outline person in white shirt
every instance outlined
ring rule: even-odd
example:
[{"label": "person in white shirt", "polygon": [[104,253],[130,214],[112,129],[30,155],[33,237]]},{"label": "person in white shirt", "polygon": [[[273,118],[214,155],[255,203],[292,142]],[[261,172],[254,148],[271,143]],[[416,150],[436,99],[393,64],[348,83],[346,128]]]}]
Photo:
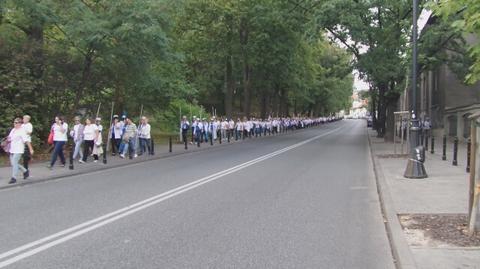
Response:
[{"label": "person in white shirt", "polygon": [[74,148],[73,159],[76,159],[78,155],[79,156],[79,160],[83,159],[83,154],[81,150],[81,146],[83,142],[83,131],[84,127],[82,123],[81,125],[80,117],[76,116],[74,119],[74,126],[72,130],[70,132],[70,136],[71,136],[73,140],[75,145]]},{"label": "person in white shirt", "polygon": [[212,120],[211,124],[212,138],[214,142],[217,138],[217,135],[218,123],[215,119],[215,117],[213,117]]},{"label": "person in white shirt", "polygon": [[235,123],[231,117],[229,121],[228,120],[229,136],[233,139],[234,134],[235,130]]},{"label": "person in white shirt", "polygon": [[205,117],[203,120],[203,134],[204,140],[207,144],[209,142],[210,130],[210,125],[208,121],[207,121]]},{"label": "person in white shirt", "polygon": [[196,122],[196,116],[193,116],[191,128],[191,140],[190,144],[193,144],[195,136]]},{"label": "person in white shirt", "polygon": [[240,119],[241,118],[237,118],[237,121],[235,125],[236,126],[235,139],[236,141],[240,138],[242,137],[243,128],[243,124]]},{"label": "person in white shirt", "polygon": [[139,127],[139,133],[138,131],[140,149],[138,155],[143,155],[144,151],[146,153],[148,148],[148,153],[149,155],[153,155],[152,149],[151,146],[151,126],[148,122],[148,118],[144,116],[141,119],[141,123]]},{"label": "person in white shirt", "polygon": [[226,120],[226,119],[223,118],[221,122],[221,135],[222,139],[226,139],[226,134],[228,133],[226,133],[228,128],[228,124]]},{"label": "person in white shirt", "polygon": [[68,124],[64,122],[64,118],[62,116],[58,116],[56,117],[55,118],[55,122],[52,126],[53,134],[54,149],[52,154],[51,161],[48,167],[52,169],[57,159],[57,157],[60,157],[61,163],[63,167],[65,167],[66,161],[65,162],[65,157],[63,152],[64,146],[66,143],[68,139],[67,135],[68,129]]},{"label": "person in white shirt", "polygon": [[[89,118],[85,119],[85,124],[83,132],[84,146],[83,159],[79,162],[84,163],[86,162],[89,155],[91,152],[93,155],[94,144],[96,139],[99,134],[99,133],[98,129],[96,125],[91,123],[91,121]],[[97,156],[97,161],[98,159],[98,154]]]},{"label": "person in white shirt", "polygon": [[251,134],[252,124],[250,120],[246,120],[244,124],[244,128],[246,136],[250,137],[251,139]]},{"label": "person in white shirt", "polygon": [[197,123],[196,134],[197,144],[199,143],[203,143],[204,133],[204,125],[202,119],[199,118]]},{"label": "person in white shirt", "polygon": [[114,115],[113,118],[113,122],[111,128],[111,138],[112,152],[112,156],[115,156],[116,154],[119,150],[120,145],[123,132],[123,129],[124,125],[123,121],[119,121],[119,119],[118,115]]},{"label": "person in white shirt", "polygon": [[98,162],[99,156],[104,153],[102,145],[103,145],[103,137],[102,135],[103,127],[101,124],[101,118],[99,117],[98,116],[95,120],[95,125],[98,131],[98,133],[95,138],[94,141],[94,145],[92,153],[94,158],[94,163]]},{"label": "person in white shirt", "polygon": [[19,170],[23,171],[24,179],[27,179],[29,175],[29,171],[19,163],[20,160],[24,152],[25,144],[28,147],[30,155],[33,155],[34,151],[31,145],[30,139],[22,126],[22,119],[16,118],[14,121],[14,128],[10,132],[8,138],[7,138],[10,144],[10,146],[8,150],[12,169],[11,179],[8,184],[16,183],[16,177],[19,171]]},{"label": "person in white shirt", "polygon": [[[33,127],[31,123],[30,124],[31,117],[28,115],[24,115],[23,118],[23,122],[22,127],[25,131],[27,135],[28,141],[29,142],[31,143],[31,136],[33,131]],[[25,143],[25,148],[23,156],[23,166],[26,170],[27,168],[27,178],[29,175],[29,162],[31,159],[30,152],[28,147]]]}]

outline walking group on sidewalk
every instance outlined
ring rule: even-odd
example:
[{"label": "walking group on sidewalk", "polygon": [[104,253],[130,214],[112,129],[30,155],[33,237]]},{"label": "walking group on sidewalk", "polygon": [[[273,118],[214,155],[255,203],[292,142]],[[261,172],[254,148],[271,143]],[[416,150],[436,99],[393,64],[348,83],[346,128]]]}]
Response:
[{"label": "walking group on sidewalk", "polygon": [[277,134],[281,132],[305,128],[316,125],[337,120],[335,117],[328,117],[310,118],[306,117],[280,118],[257,119],[244,117],[243,119],[238,118],[235,122],[232,118],[222,117],[218,118],[214,116],[209,119],[193,117],[192,124],[188,121],[186,116],[183,116],[180,125],[180,130],[182,141],[187,149],[189,131],[191,130],[191,139],[190,144],[196,143],[199,148],[201,143],[206,143],[216,141],[220,143],[224,140],[230,141],[231,138],[236,140],[264,136]]},{"label": "walking group on sidewalk", "polygon": [[[94,120],[88,117],[84,119],[83,123],[79,116],[74,117],[74,126],[69,130],[69,126],[63,116],[56,116],[50,130],[47,143],[53,147],[51,157],[47,167],[52,169],[59,158],[61,167],[66,167],[66,160],[64,152],[65,146],[69,140],[69,135],[73,142],[72,149],[72,161],[78,159],[78,163],[87,163],[88,156],[92,156],[94,163],[98,162],[100,156],[105,153],[102,133],[104,128],[101,124],[101,118],[97,117]],[[118,115],[114,115],[108,137],[111,142],[113,156],[117,154],[123,159],[128,152],[130,159],[146,153],[153,155],[153,146],[150,132],[151,128],[147,117],[143,116],[138,127],[132,120],[125,116],[120,120]],[[9,155],[10,162],[12,169],[9,184],[13,184],[17,182],[18,174],[22,173],[25,180],[30,177],[29,163],[34,152],[31,141],[33,126],[30,122],[31,117],[26,115],[21,118],[15,118],[13,122],[13,126],[8,136],[1,140],[2,149]],[[139,145],[137,155],[137,140]]]},{"label": "walking group on sidewalk", "polygon": [[[50,130],[47,141],[53,148],[50,160],[47,166],[51,171],[59,159],[61,167],[66,167],[65,147],[68,141],[72,141],[70,156],[72,170],[74,161],[83,164],[88,161],[88,156],[92,156],[93,162],[97,163],[101,155],[106,160],[107,143],[111,143],[111,155],[132,159],[142,155],[154,155],[154,145],[151,133],[151,126],[147,117],[142,116],[138,126],[127,116],[113,115],[110,127],[106,135],[102,135],[104,130],[99,117],[92,119],[87,117],[82,120],[79,116],[75,116],[73,126],[69,127],[63,116],[56,116]],[[276,134],[287,131],[305,128],[337,120],[335,117],[308,118],[304,117],[259,119],[251,118],[237,119],[237,121],[223,117],[213,117],[208,120],[194,117],[191,124],[184,115],[180,124],[180,131],[184,145],[196,143],[199,148],[201,143],[216,142],[222,143],[222,140],[237,140]],[[29,163],[34,152],[31,141],[32,134],[34,130],[29,114],[17,119],[13,120],[13,127],[7,137],[2,140],[2,149],[9,154],[11,167],[11,178],[9,184],[17,183],[18,174],[22,173],[24,179],[28,179],[30,175]],[[108,139],[104,143],[104,137]]]}]

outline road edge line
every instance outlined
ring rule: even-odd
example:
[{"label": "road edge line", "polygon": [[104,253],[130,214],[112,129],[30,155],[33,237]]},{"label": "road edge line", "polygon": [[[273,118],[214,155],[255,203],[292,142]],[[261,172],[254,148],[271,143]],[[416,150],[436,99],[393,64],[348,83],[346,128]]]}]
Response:
[{"label": "road edge line", "polygon": [[404,235],[404,233],[397,215],[389,189],[381,166],[374,154],[370,137],[370,133],[367,128],[367,134],[369,150],[374,172],[381,209],[383,216],[386,220],[384,222],[392,253],[394,259],[394,263],[397,269],[417,269],[417,266],[413,257],[413,255]]}]

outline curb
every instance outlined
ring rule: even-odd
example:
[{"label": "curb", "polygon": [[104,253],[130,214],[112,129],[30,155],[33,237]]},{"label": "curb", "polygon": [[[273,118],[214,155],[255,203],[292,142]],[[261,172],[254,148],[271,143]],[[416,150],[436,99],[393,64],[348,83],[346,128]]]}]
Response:
[{"label": "curb", "polygon": [[406,240],[399,220],[393,202],[382,168],[374,154],[370,137],[370,134],[367,128],[367,134],[370,151],[370,155],[372,162],[377,185],[377,191],[379,196],[382,214],[384,215],[385,222],[385,226],[396,268],[401,269],[418,269],[409,246]]},{"label": "curb", "polygon": [[[154,156],[147,159],[141,159],[139,158],[127,161],[129,163],[119,163],[107,165],[92,166],[92,169],[81,169],[73,170],[73,172],[37,178],[31,181],[23,181],[15,184],[0,186],[0,190],[12,189],[45,182],[73,176],[86,175],[97,172],[122,167],[126,167],[140,163],[144,163],[158,160],[165,159],[187,154],[191,154],[208,150],[212,150],[231,145],[243,143],[251,140],[248,139],[228,143],[227,140],[221,144],[218,143],[211,146],[209,144],[199,148],[194,144],[189,146],[189,148],[194,147],[194,149],[184,150],[170,153],[169,152]],[[254,141],[257,141],[262,139],[286,136],[309,130],[316,129],[325,125],[325,124],[316,126],[299,130],[299,131],[281,133],[277,135],[257,137]]]}]

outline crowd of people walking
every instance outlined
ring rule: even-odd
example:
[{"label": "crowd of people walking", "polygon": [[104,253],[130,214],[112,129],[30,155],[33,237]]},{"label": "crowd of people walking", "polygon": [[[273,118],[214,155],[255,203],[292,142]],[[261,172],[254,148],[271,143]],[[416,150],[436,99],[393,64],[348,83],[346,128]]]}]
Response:
[{"label": "crowd of people walking", "polygon": [[[63,116],[56,116],[50,130],[47,142],[52,146],[52,154],[47,167],[52,170],[59,159],[61,167],[66,167],[66,161],[64,150],[68,141],[72,141],[71,148],[71,160],[80,163],[86,163],[90,155],[94,163],[98,162],[100,156],[106,154],[108,142],[111,146],[111,155],[132,159],[142,155],[154,155],[154,145],[151,133],[151,126],[147,117],[142,116],[138,126],[127,116],[113,115],[110,126],[104,135],[104,129],[101,118],[97,117],[94,119],[75,116],[73,126],[69,127]],[[196,144],[199,148],[201,143],[210,143],[234,140],[241,140],[270,135],[274,135],[286,131],[305,128],[337,120],[335,117],[308,118],[304,117],[259,119],[253,118],[233,119],[224,117],[198,118],[193,116],[191,124],[184,115],[180,123],[181,141],[188,150],[188,144]],[[22,173],[24,179],[28,179],[30,175],[29,163],[34,152],[31,141],[32,133],[34,129],[28,114],[20,118],[14,119],[13,126],[7,138],[3,139],[1,144],[4,151],[9,154],[12,171],[9,184],[16,183],[18,174]],[[107,143],[103,141],[103,137],[107,138]]]},{"label": "crowd of people walking", "polygon": [[[191,123],[188,121],[186,116],[183,116],[180,125],[180,131],[182,135],[182,141],[187,149],[187,143],[196,144],[199,148],[201,143],[212,143],[213,141],[232,140],[243,140],[247,138],[258,137],[277,134],[284,131],[306,128],[316,125],[328,122],[335,121],[336,117],[322,117],[316,118],[300,117],[274,118],[270,117],[267,119],[245,118],[235,120],[224,117],[212,117],[208,120],[205,118],[198,118],[194,115]],[[192,139],[189,141],[189,133]]]}]

